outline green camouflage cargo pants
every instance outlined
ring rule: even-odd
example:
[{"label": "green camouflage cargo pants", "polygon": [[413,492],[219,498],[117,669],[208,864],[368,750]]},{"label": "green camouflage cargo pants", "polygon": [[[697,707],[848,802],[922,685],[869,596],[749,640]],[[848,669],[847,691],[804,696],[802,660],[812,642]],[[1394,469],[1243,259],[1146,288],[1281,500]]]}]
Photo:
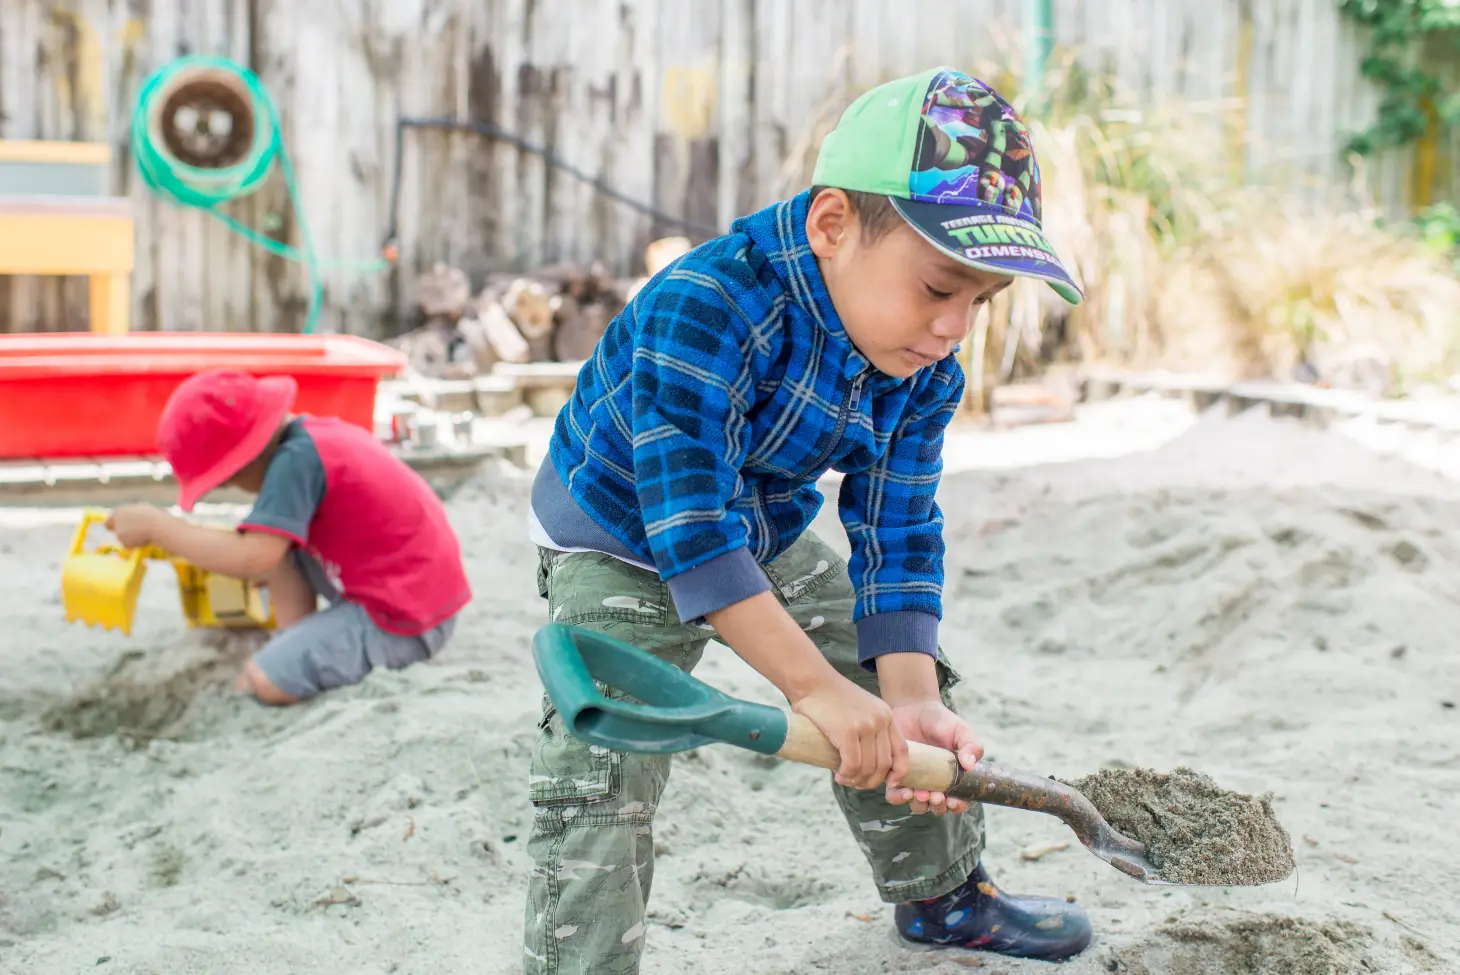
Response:
[{"label": "green camouflage cargo pants", "polygon": [[[534,861],[526,912],[524,969],[527,975],[631,975],[639,970],[653,869],[652,821],[670,772],[671,756],[620,753],[581,742],[566,733],[560,717],[544,697],[540,733],[531,762],[529,785],[535,816],[529,849]],[[538,582],[553,621],[602,632],[640,647],[690,672],[699,660],[713,629],[680,623],[666,584],[655,575],[602,554],[542,551]],[[906,807],[887,804],[883,788],[860,791],[833,785],[836,798],[869,864],[882,900],[893,903],[938,896],[962,884],[981,856],[984,838],[982,808],[976,804],[962,816],[911,815]],[[765,570],[780,601],[838,671],[876,694],[877,680],[858,666],[852,610],[855,597],[844,561],[809,530]],[[944,703],[958,677],[940,653],[938,670]]]}]

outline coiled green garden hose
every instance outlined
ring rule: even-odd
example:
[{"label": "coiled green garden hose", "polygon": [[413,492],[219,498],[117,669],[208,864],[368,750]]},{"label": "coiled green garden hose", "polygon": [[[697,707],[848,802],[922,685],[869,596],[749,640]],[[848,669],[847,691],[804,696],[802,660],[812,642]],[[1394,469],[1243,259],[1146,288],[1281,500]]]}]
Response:
[{"label": "coiled green garden hose", "polygon": [[[385,260],[322,263],[315,251],[307,218],[300,203],[294,168],[283,141],[278,111],[262,81],[249,69],[225,58],[196,56],[171,61],[150,76],[140,88],[130,125],[132,154],[143,184],[154,194],[173,203],[204,210],[250,242],[275,255],[304,263],[310,281],[310,299],[303,333],[316,331],[323,295],[322,269],[327,266],[380,270],[389,266]],[[182,79],[202,73],[232,76],[247,93],[252,115],[252,142],[245,156],[234,164],[212,168],[196,167],[176,157],[163,140],[158,121],[164,100]],[[285,182],[303,246],[298,248],[279,242],[250,228],[222,211],[220,206],[256,192],[269,177],[277,162]]]}]

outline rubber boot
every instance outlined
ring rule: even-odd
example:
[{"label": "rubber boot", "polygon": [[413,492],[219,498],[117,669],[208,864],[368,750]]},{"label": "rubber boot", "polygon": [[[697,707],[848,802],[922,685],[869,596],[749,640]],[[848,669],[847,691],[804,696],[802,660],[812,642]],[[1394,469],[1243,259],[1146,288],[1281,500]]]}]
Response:
[{"label": "rubber boot", "polygon": [[1013,957],[1062,961],[1082,952],[1092,942],[1092,928],[1086,912],[1078,905],[1058,898],[1030,897],[1008,894],[996,888],[980,862],[962,886],[938,898],[899,904],[895,910],[895,924],[902,938],[918,944],[981,950]]}]

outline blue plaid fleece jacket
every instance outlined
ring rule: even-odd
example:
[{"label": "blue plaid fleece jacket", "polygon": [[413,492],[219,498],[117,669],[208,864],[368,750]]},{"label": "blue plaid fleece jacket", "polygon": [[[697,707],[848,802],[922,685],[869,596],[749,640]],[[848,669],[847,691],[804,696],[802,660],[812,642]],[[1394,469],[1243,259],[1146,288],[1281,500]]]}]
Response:
[{"label": "blue plaid fleece jacket", "polygon": [[849,572],[855,589],[859,658],[868,670],[877,654],[898,651],[936,653],[943,577],[942,515],[935,501],[944,431],[963,393],[963,372],[952,356],[903,380],[876,371],[848,339],[804,234],[809,192],[735,221],[729,233],[700,246],[655,276],[611,324],[579,376],[574,395],[558,416],[547,459],[533,492],[533,514],[559,548],[602,551],[655,567],[669,586],[682,622],[689,622],[770,588],[762,566],[786,550],[811,523],[822,501],[815,482],[830,468],[844,474],[837,505],[851,545]]}]

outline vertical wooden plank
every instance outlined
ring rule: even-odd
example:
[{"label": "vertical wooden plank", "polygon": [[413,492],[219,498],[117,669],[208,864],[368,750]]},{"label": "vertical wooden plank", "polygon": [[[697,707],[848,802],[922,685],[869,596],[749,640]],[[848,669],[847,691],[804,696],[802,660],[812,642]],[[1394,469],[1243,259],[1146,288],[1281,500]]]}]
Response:
[{"label": "vertical wooden plank", "polygon": [[[543,146],[579,171],[595,172],[598,147],[585,112],[587,107],[581,86],[584,65],[575,58],[587,38],[569,2],[546,6],[544,19],[534,37],[539,43],[537,59],[544,73]],[[550,264],[583,258],[593,249],[587,221],[593,190],[579,179],[557,166],[544,164],[544,245],[539,261]]]},{"label": "vertical wooden plank", "polygon": [[[157,314],[152,324],[159,329],[173,330],[198,327],[197,323],[186,316],[189,291],[185,235],[186,221],[193,215],[181,211],[169,204],[148,198],[144,205],[149,211],[148,228],[153,240],[147,251],[152,268],[153,288],[149,296]],[[139,65],[139,76],[146,77],[183,52],[184,43],[181,35],[180,12],[176,3],[158,3],[153,5],[145,26],[147,43],[144,60]],[[137,247],[139,257],[143,248]]]},{"label": "vertical wooden plank", "polygon": [[1265,161],[1264,139],[1268,76],[1267,71],[1268,52],[1271,46],[1270,23],[1266,5],[1252,0],[1241,0],[1239,8],[1239,50],[1238,71],[1245,75],[1239,80],[1246,100],[1243,131],[1244,168],[1249,176],[1263,168]]},{"label": "vertical wooden plank", "polygon": [[1143,88],[1143,79],[1146,69],[1143,47],[1146,34],[1145,27],[1139,21],[1135,0],[1121,0],[1115,7],[1111,21],[1113,29],[1105,35],[1111,52],[1121,98],[1130,98],[1139,95]]},{"label": "vertical wooden plank", "polygon": [[[715,66],[719,17],[713,5],[668,4],[662,7],[659,28],[661,79],[660,106],[660,128],[656,148],[656,203],[667,213],[701,225],[714,225],[716,218],[716,184],[719,178],[718,141],[716,132],[718,71]],[[681,228],[671,228],[674,233],[683,232]]]},{"label": "vertical wooden plank", "polygon": [[718,60],[718,132],[721,167],[716,209],[716,224],[727,230],[732,220],[750,210],[754,193],[749,180],[753,158],[752,140],[754,81],[757,68],[754,62],[754,0],[724,0],[721,5],[721,18]]},{"label": "vertical wooden plank", "polygon": [[1297,147],[1287,138],[1287,123],[1293,112],[1296,92],[1295,63],[1298,53],[1297,0],[1285,0],[1271,7],[1273,44],[1269,66],[1273,101],[1264,133],[1264,142],[1269,148],[1268,160],[1269,170],[1267,178],[1286,192],[1294,189],[1294,151]]},{"label": "vertical wooden plank", "polygon": [[1062,69],[1073,63],[1081,63],[1083,40],[1083,0],[1051,0],[1053,64]]},{"label": "vertical wooden plank", "polygon": [[755,208],[768,203],[774,195],[787,146],[787,136],[779,120],[789,39],[788,5],[758,0],[755,6],[755,46],[757,66],[754,81],[754,102],[753,121]]},{"label": "vertical wooden plank", "polygon": [[334,329],[374,337],[382,335],[395,311],[388,297],[388,276],[371,268],[388,216],[379,187],[389,184],[392,146],[382,147],[378,132],[393,131],[393,113],[381,113],[376,92],[378,82],[376,23],[370,5],[336,5],[331,18],[317,21],[317,29],[327,29],[335,38],[327,82],[332,94],[317,103],[309,134],[299,148],[300,155],[307,152],[312,189],[305,190],[301,174],[301,202],[313,227],[319,259],[329,265],[322,270],[328,304],[325,315]]},{"label": "vertical wooden plank", "polygon": [[920,18],[905,13],[890,5],[884,5],[882,13],[883,49],[882,71],[885,80],[914,72],[922,66],[918,64],[918,36],[924,25]]},{"label": "vertical wooden plank", "polygon": [[[46,81],[41,38],[43,27],[42,7],[36,3],[27,1],[14,10],[7,9],[0,21],[0,119],[0,133],[7,138],[26,139],[53,136],[47,129],[39,111]],[[24,332],[35,331],[42,320],[40,304],[44,281],[33,276],[0,276],[0,296],[5,299],[1,307],[7,331]]]},{"label": "vertical wooden plank", "polygon": [[[659,31],[660,0],[632,0],[618,5],[615,27],[614,122],[618,135],[617,147],[604,170],[606,180],[626,196],[649,203],[655,199],[655,148],[660,96]],[[649,215],[616,204],[616,243],[623,273],[637,274],[643,271],[643,249],[658,230]]]},{"label": "vertical wooden plank", "polygon": [[[846,15],[840,0],[803,0],[793,6],[792,38],[815,37],[824,39],[822,43],[798,51],[789,64],[786,93],[782,108],[781,120],[793,145],[810,141],[814,150],[817,132],[831,124],[849,98],[845,86],[845,64],[850,56],[850,46],[841,35]],[[912,73],[918,60],[915,36],[905,64],[897,73]],[[797,192],[803,188],[794,177],[782,184],[781,194]]]},{"label": "vertical wooden plank", "polygon": [[[515,133],[532,144],[543,147],[547,142],[549,105],[551,95],[551,69],[542,59],[549,45],[545,34],[555,28],[542,4],[529,2],[526,6],[521,23],[521,34],[526,57],[520,69]],[[544,160],[537,155],[523,151],[518,160],[519,190],[523,203],[522,219],[523,245],[515,266],[525,269],[542,263],[545,249],[547,172]]]},{"label": "vertical wooden plank", "polygon": [[918,6],[917,18],[921,23],[921,29],[917,35],[917,44],[913,61],[902,73],[910,73],[941,64],[968,70],[969,64],[964,61],[960,47],[962,32],[957,12],[958,0],[922,0]]},{"label": "vertical wooden plank", "polygon": [[[525,0],[500,0],[493,22],[490,45],[496,78],[495,108],[489,121],[505,130],[515,131],[518,115],[519,86],[527,56],[524,41]],[[493,205],[497,214],[491,265],[495,268],[515,266],[526,244],[523,235],[523,202],[516,189],[519,184],[521,153],[504,141],[494,140],[483,147],[495,176],[494,191],[484,198],[483,205]]]},{"label": "vertical wooden plank", "polygon": [[[851,51],[849,81],[850,86],[858,92],[875,86],[891,77],[883,69],[884,59],[882,48],[882,15],[885,4],[882,0],[849,0],[847,5],[849,10],[848,43]],[[963,4],[963,8],[972,8],[971,4]]]},{"label": "vertical wooden plank", "polygon": [[[613,46],[602,44],[602,38],[612,36],[618,14],[614,7],[587,0],[576,0],[564,9],[573,22],[566,49],[562,52],[567,100],[559,104],[555,142],[558,150],[581,171],[613,186],[606,176],[607,165],[617,147],[617,135],[614,129],[614,72],[616,56]],[[612,268],[614,227],[622,205],[599,192],[593,185],[564,172],[559,181],[561,202],[557,208],[554,235],[561,258],[585,264],[599,259]]]},{"label": "vertical wooden plank", "polygon": [[1287,128],[1288,135],[1302,131],[1306,127],[1312,127],[1312,137],[1295,145],[1294,171],[1296,176],[1307,188],[1314,185],[1314,177],[1322,166],[1321,159],[1330,154],[1331,131],[1322,129],[1314,123],[1321,115],[1320,99],[1316,97],[1315,83],[1321,70],[1317,37],[1318,0],[1299,0],[1295,5],[1293,27],[1295,34],[1290,65],[1291,89]]},{"label": "vertical wooden plank", "polygon": [[1333,4],[1310,0],[1305,5],[1312,22],[1310,62],[1307,67],[1312,76],[1307,80],[1313,111],[1310,123],[1319,146],[1316,155],[1310,159],[1310,172],[1327,185],[1340,175],[1342,136],[1338,130],[1336,98],[1338,87],[1337,77],[1341,71],[1357,71],[1357,65],[1341,65],[1335,56],[1338,43],[1338,18],[1340,14]]},{"label": "vertical wooden plank", "polygon": [[[111,139],[116,161],[114,168],[114,191],[130,199],[135,229],[134,264],[131,285],[131,327],[133,331],[152,331],[160,328],[159,259],[157,221],[158,203],[142,183],[130,145],[130,125],[139,89],[158,59],[154,54],[154,37],[151,27],[152,12],[119,5],[114,37],[119,54],[116,65],[118,76],[113,90]],[[245,258],[243,290],[247,293],[247,266]]]},{"label": "vertical wooden plank", "polygon": [[[339,228],[337,222],[348,184],[341,143],[349,138],[342,121],[343,107],[339,82],[347,52],[340,35],[350,28],[338,18],[346,16],[342,5],[298,5],[293,13],[294,35],[282,40],[293,68],[287,81],[281,71],[270,81],[277,85],[284,119],[284,137],[296,175],[295,199],[289,199],[286,192],[277,197],[292,231],[287,242],[302,253],[308,245],[305,236],[306,225],[317,260],[325,260],[339,255]],[[316,328],[323,333],[349,331],[336,300],[337,273],[316,270],[324,294]],[[281,263],[302,304],[292,331],[304,328],[311,291],[311,273],[303,259]]]},{"label": "vertical wooden plank", "polygon": [[[299,63],[296,44],[300,39],[318,37],[307,25],[308,12],[284,0],[254,0],[251,17],[252,68],[268,90],[280,114],[281,137],[293,156],[296,168],[310,169],[309,158],[300,159],[300,115],[297,104],[296,72],[303,72],[301,84],[305,92],[319,80],[310,68],[315,62]],[[299,331],[304,326],[308,300],[303,277],[296,263],[257,246],[250,251],[249,262],[254,322],[260,331]],[[277,173],[246,202],[235,204],[235,214],[247,214],[255,231],[279,241],[298,246],[297,227],[282,179]],[[186,308],[171,303],[172,328],[192,328]]]},{"label": "vertical wooden plank", "polygon": [[1181,96],[1185,67],[1179,42],[1181,17],[1179,9],[1174,9],[1171,3],[1160,0],[1146,0],[1146,12],[1149,17],[1146,42],[1149,65],[1145,82],[1145,96],[1149,101],[1162,102]]}]

